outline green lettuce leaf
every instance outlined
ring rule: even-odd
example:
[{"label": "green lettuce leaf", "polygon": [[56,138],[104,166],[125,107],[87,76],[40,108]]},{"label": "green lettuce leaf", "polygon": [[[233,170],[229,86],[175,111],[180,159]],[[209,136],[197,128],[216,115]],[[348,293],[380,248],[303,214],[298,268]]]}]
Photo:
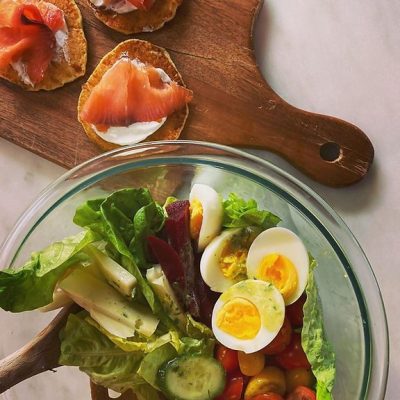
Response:
[{"label": "green lettuce leaf", "polygon": [[317,382],[316,388],[318,400],[331,400],[336,371],[335,366],[335,355],[331,344],[327,341],[323,326],[323,318],[321,305],[318,295],[318,291],[313,272],[316,266],[316,262],[312,259],[306,291],[307,299],[303,309],[304,313],[302,335],[302,346],[310,363]]},{"label": "green lettuce leaf", "polygon": [[182,346],[180,347],[179,354],[201,354],[206,355],[212,357],[214,352],[214,348],[216,343],[215,339],[211,338],[196,339],[189,337],[182,337],[181,342]]},{"label": "green lettuce leaf", "polygon": [[231,193],[223,203],[224,214],[223,221],[223,226],[227,228],[243,228],[251,226],[258,227],[264,230],[276,226],[281,221],[280,218],[268,211],[264,210],[259,210],[257,203],[254,199],[245,200],[234,193]]},{"label": "green lettuce leaf", "polygon": [[61,355],[59,361],[61,365],[78,366],[80,370],[88,374],[95,383],[112,389],[121,393],[132,388],[139,398],[147,399],[159,399],[157,392],[157,373],[160,366],[164,363],[183,353],[199,353],[213,355],[214,339],[206,337],[199,339],[185,337],[179,338],[175,332],[171,332],[158,337],[153,337],[147,340],[137,338],[123,339],[112,335],[103,329],[89,316],[87,312],[83,311],[76,315],[71,313],[65,327],[60,334],[61,348]]},{"label": "green lettuce leaf", "polygon": [[112,243],[117,250],[122,254],[121,247],[125,250],[132,246],[131,250],[137,264],[145,264],[140,266],[144,268],[146,265],[146,254],[142,239],[147,235],[153,234],[157,232],[162,228],[165,218],[163,208],[156,203],[152,198],[150,192],[146,189],[123,189],[113,193],[106,198],[102,198],[88,201],[77,208],[74,218],[74,223],[80,226],[88,228],[98,233],[108,241]]},{"label": "green lettuce leaf", "polygon": [[18,312],[32,310],[47,305],[53,301],[53,292],[57,282],[68,268],[87,259],[87,256],[81,251],[85,246],[98,240],[98,236],[93,232],[88,230],[54,243],[40,252],[33,253],[30,260],[25,263],[21,268],[15,269],[11,268],[0,271],[0,307],[7,311]]},{"label": "green lettuce leaf", "polygon": [[146,354],[151,352],[160,347],[166,344],[171,344],[177,351],[180,349],[181,345],[180,339],[178,333],[175,331],[170,331],[159,336],[155,334],[149,338],[141,337],[134,337],[126,339],[116,336],[110,333],[103,328],[95,321],[91,318],[87,316],[86,321],[97,329],[110,340],[116,345],[123,350],[129,352],[138,351],[142,352]]},{"label": "green lettuce leaf", "polygon": [[209,338],[214,338],[213,331],[204,324],[193,319],[193,318],[189,313],[185,315],[187,316],[186,330],[186,333],[189,337],[198,339]]},{"label": "green lettuce leaf", "polygon": [[159,347],[151,352],[144,357],[139,368],[138,373],[142,378],[152,386],[157,389],[159,389],[157,383],[157,376],[159,368],[165,363],[170,360],[176,357],[178,353],[174,347],[170,344],[166,344],[160,347]]},{"label": "green lettuce leaf", "polygon": [[133,222],[134,226],[134,236],[129,246],[129,248],[136,259],[139,266],[144,269],[148,269],[152,265],[147,262],[148,257],[147,250],[147,245],[146,238],[161,230],[164,224],[165,216],[163,208],[153,201],[151,203],[139,209],[137,213],[135,214]]},{"label": "green lettuce leaf", "polygon": [[124,392],[129,389],[135,390],[140,386],[147,383],[136,373],[144,356],[143,352],[127,352],[123,350],[116,345],[86,320],[87,313],[83,312],[77,315],[71,314],[64,329],[60,334],[61,346],[61,353],[59,361],[61,365],[78,366],[80,370],[88,374],[95,383],[112,389],[118,392]]},{"label": "green lettuce leaf", "polygon": [[84,203],[78,207],[75,213],[74,219],[74,223],[79,226],[88,228],[95,232],[97,232],[103,236],[104,236],[103,230],[104,226],[100,209],[101,205],[106,198],[98,198],[100,199],[89,200]]},{"label": "green lettuce leaf", "polygon": [[113,193],[105,199],[91,200],[78,208],[74,218],[76,224],[95,230],[107,242],[111,245],[120,256],[119,263],[136,277],[141,292],[154,314],[170,329],[175,329],[173,322],[164,312],[158,299],[139,269],[138,263],[143,263],[142,267],[146,267],[145,261],[141,261],[144,253],[140,246],[144,246],[143,241],[135,240],[135,234],[142,237],[156,232],[162,228],[165,217],[163,209],[153,201],[150,192],[146,189],[123,189]]}]

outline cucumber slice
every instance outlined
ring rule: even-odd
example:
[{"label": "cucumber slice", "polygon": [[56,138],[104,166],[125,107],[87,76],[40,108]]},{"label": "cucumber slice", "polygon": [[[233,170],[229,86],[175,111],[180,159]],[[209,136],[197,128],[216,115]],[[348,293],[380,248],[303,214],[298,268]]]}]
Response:
[{"label": "cucumber slice", "polygon": [[213,399],[223,392],[225,385],[225,372],[221,364],[215,359],[211,357],[200,355],[184,355],[176,358],[168,362],[161,367],[158,372],[158,383],[163,392],[172,400],[208,400]]}]

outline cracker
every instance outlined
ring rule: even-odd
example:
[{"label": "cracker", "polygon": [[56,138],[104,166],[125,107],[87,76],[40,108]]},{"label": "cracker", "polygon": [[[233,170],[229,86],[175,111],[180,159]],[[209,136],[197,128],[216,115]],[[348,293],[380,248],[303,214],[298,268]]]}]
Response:
[{"label": "cracker", "polygon": [[[97,144],[103,150],[110,150],[121,147],[121,146],[106,141],[99,137],[93,129],[90,124],[80,120],[79,116],[92,90],[99,82],[108,69],[110,69],[123,53],[133,59],[137,59],[144,63],[147,63],[157,68],[161,68],[168,74],[170,78],[181,86],[185,86],[181,76],[166,50],[149,42],[135,39],[131,39],[121,43],[114,49],[106,55],[102,59],[88,80],[83,86],[78,103],[78,119],[90,140]],[[162,126],[157,130],[144,141],[174,140],[178,139],[187,119],[189,112],[189,108],[187,104],[186,106],[170,115]]]},{"label": "cracker", "polygon": [[150,11],[137,10],[124,14],[119,14],[110,10],[103,10],[93,5],[90,0],[86,0],[94,11],[97,18],[110,28],[125,34],[130,34],[144,32],[152,32],[163,27],[165,23],[173,19],[179,6],[180,6],[183,0],[156,0]]},{"label": "cracker", "polygon": [[68,38],[67,42],[70,61],[69,64],[63,57],[60,63],[52,61],[49,65],[45,73],[43,80],[39,82],[34,86],[28,85],[21,81],[16,71],[10,65],[5,71],[0,74],[0,76],[22,87],[26,90],[31,91],[47,90],[48,91],[61,87],[65,84],[74,80],[84,75],[86,71],[87,53],[87,44],[82,25],[82,17],[79,9],[73,0],[44,0],[53,4],[63,11],[68,29]]}]

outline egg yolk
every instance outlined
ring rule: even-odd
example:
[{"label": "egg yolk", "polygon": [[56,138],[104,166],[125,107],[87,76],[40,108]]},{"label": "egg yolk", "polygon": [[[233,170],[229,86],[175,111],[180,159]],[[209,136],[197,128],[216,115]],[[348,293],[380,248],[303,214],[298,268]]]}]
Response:
[{"label": "egg yolk", "polygon": [[273,253],[267,256],[263,259],[258,269],[257,278],[271,283],[279,290],[286,303],[294,293],[298,285],[298,278],[296,269],[291,261],[285,256]]},{"label": "egg yolk", "polygon": [[235,298],[226,302],[218,313],[216,323],[219,328],[224,332],[239,339],[251,339],[255,337],[261,328],[261,320],[259,312],[256,306],[248,300],[243,298]]},{"label": "egg yolk", "polygon": [[233,281],[237,282],[247,278],[246,262],[248,250],[244,248],[240,248],[232,247],[230,243],[227,243],[221,253],[219,264],[222,274],[227,278]]},{"label": "egg yolk", "polygon": [[200,201],[196,199],[193,199],[190,204],[190,230],[191,238],[195,240],[198,240],[203,220],[203,207]]}]

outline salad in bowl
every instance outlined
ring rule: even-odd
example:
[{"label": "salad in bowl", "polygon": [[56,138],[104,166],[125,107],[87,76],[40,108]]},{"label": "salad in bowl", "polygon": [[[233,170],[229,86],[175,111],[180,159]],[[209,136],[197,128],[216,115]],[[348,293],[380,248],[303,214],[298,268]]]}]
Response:
[{"label": "salad in bowl", "polygon": [[11,268],[0,271],[0,307],[8,311],[19,312],[37,309],[46,312],[74,303],[80,306],[80,311],[70,314],[60,337],[61,348],[60,365],[75,366],[88,375],[94,383],[121,393],[132,390],[139,400],[167,399],[174,400],[296,400],[331,399],[335,376],[335,354],[325,334],[321,304],[314,275],[318,263],[308,251],[301,237],[291,230],[280,226],[281,219],[268,210],[259,207],[255,200],[236,190],[224,197],[209,185],[194,183],[187,198],[168,197],[161,205],[147,188],[123,188],[101,197],[87,200],[77,208],[72,221],[83,230],[36,252],[21,268]]}]

